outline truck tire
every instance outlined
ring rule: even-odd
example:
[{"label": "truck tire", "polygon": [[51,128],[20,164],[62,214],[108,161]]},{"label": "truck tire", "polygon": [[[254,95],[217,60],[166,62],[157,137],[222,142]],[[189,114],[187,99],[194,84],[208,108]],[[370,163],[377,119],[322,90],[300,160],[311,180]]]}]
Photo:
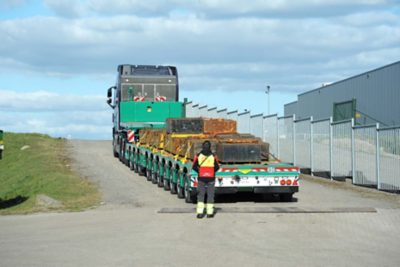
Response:
[{"label": "truck tire", "polygon": [[176,185],[173,181],[173,171],[175,171],[171,168],[169,180],[170,192],[172,194],[176,194],[177,192]]},{"label": "truck tire", "polygon": [[279,195],[281,201],[284,202],[292,202],[293,198],[293,193],[283,193]]}]

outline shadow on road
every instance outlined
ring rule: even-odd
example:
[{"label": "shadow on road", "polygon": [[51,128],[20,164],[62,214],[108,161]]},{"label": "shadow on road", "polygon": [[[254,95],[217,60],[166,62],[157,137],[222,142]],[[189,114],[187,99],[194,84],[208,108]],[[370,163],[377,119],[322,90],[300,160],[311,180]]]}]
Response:
[{"label": "shadow on road", "polygon": [[291,201],[284,201],[278,196],[280,195],[268,194],[261,194],[247,193],[242,192],[244,193],[228,194],[215,195],[215,203],[236,203],[247,202],[264,203],[285,202],[297,202],[298,199],[295,197],[292,198]]},{"label": "shadow on road", "polygon": [[4,200],[0,198],[0,209],[6,209],[20,204],[24,202],[28,199],[28,197],[22,196],[18,196],[11,199]]}]

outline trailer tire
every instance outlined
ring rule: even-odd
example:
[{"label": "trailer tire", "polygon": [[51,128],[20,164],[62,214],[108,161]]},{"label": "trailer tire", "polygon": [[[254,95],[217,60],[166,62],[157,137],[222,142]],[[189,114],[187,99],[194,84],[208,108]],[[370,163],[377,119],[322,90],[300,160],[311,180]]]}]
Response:
[{"label": "trailer tire", "polygon": [[170,192],[172,194],[176,194],[177,192],[176,186],[177,186],[173,181],[173,173],[174,169],[172,168],[171,168],[169,180]]},{"label": "trailer tire", "polygon": [[151,177],[151,181],[153,184],[157,184],[158,178],[157,179],[158,173],[155,171],[153,171]]},{"label": "trailer tire", "polygon": [[163,186],[165,191],[169,191],[170,189],[169,180],[168,180],[164,178],[163,181]]},{"label": "trailer tire", "polygon": [[191,192],[190,193],[189,186],[190,182],[189,179],[190,179],[186,174],[184,185],[184,192],[185,202],[188,203],[195,203],[197,202],[197,198],[196,195]]},{"label": "trailer tire", "polygon": [[283,193],[279,195],[281,201],[284,202],[292,202],[293,198],[293,193]]},{"label": "trailer tire", "polygon": [[132,172],[134,169],[134,165],[131,159],[129,159],[129,168]]},{"label": "trailer tire", "polygon": [[146,175],[147,181],[151,181],[152,179],[152,171],[148,168],[146,168]]},{"label": "trailer tire", "polygon": [[158,172],[157,177],[157,183],[158,187],[163,187],[163,177],[160,172],[159,174]]},{"label": "trailer tire", "polygon": [[180,186],[180,180],[179,178],[176,185],[177,191],[177,196],[179,199],[183,199],[185,197],[184,188]]}]

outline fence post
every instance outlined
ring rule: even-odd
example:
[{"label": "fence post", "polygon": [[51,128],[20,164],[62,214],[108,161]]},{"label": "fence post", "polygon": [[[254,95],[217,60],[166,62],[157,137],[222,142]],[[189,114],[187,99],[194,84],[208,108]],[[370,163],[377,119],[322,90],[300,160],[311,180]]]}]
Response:
[{"label": "fence post", "polygon": [[354,126],[355,128],[354,122],[354,118],[352,118],[351,121],[351,155],[352,173],[352,184],[354,184],[355,174],[356,173],[355,166],[355,143]]},{"label": "fence post", "polygon": [[381,189],[380,180],[380,144],[379,139],[380,141],[379,130],[380,126],[379,123],[376,123],[376,173],[377,185],[377,189],[379,190]]},{"label": "fence post", "polygon": [[313,116],[311,116],[310,119],[310,168],[311,176],[313,176],[314,167],[313,160]]},{"label": "fence post", "polygon": [[293,154],[293,165],[296,165],[296,141],[295,143],[296,137],[296,129],[295,125],[296,126],[295,120],[296,118],[294,113],[293,115],[293,119],[292,117],[293,125],[293,141],[292,139],[293,146],[293,150],[292,148]]},{"label": "fence post", "polygon": [[276,121],[277,127],[277,154],[279,161],[280,159],[280,149],[279,134],[279,118],[278,116]]},{"label": "fence post", "polygon": [[330,117],[330,146],[329,150],[330,156],[330,179],[333,180],[333,167],[334,169],[333,162],[333,127],[332,122],[333,124],[333,119],[334,118]]}]

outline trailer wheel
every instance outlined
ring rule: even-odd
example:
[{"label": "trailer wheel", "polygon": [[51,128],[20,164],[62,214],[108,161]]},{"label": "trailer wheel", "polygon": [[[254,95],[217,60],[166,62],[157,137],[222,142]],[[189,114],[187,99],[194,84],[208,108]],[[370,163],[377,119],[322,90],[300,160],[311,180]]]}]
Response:
[{"label": "trailer wheel", "polygon": [[152,171],[148,168],[146,168],[146,175],[147,181],[151,181],[152,179]]},{"label": "trailer wheel", "polygon": [[129,167],[132,172],[134,169],[134,165],[131,159],[129,159]]},{"label": "trailer wheel", "polygon": [[155,171],[153,171],[151,177],[151,181],[153,184],[157,184],[158,179],[157,175],[158,177],[158,173]]},{"label": "trailer wheel", "polygon": [[190,185],[189,177],[186,174],[184,184],[184,192],[185,202],[188,203],[196,203],[197,201],[196,195],[191,192],[190,191],[189,185]]},{"label": "trailer wheel", "polygon": [[185,196],[184,192],[184,188],[182,188],[180,184],[180,180],[179,178],[176,185],[177,189],[177,196],[179,199],[183,199]]},{"label": "trailer wheel", "polygon": [[164,178],[163,181],[163,186],[165,191],[169,191],[170,189],[170,187],[169,180]]},{"label": "trailer wheel", "polygon": [[292,202],[293,197],[293,193],[283,193],[279,195],[281,201],[286,202]]},{"label": "trailer wheel", "polygon": [[[157,183],[158,187],[163,187],[163,180],[164,180],[162,175],[160,174],[162,173],[158,173],[157,176]],[[160,171],[160,168],[159,169]]]},{"label": "trailer wheel", "polygon": [[177,186],[173,181],[173,173],[174,169],[172,168],[171,168],[169,180],[170,189],[170,193],[172,194],[176,194],[177,192],[176,186]]}]

